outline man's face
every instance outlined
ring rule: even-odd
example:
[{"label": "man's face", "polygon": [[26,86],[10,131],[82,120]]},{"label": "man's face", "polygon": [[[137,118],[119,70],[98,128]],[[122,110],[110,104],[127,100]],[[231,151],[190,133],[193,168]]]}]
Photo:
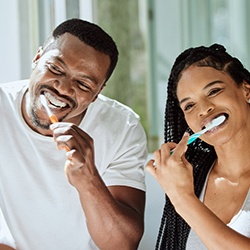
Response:
[{"label": "man's face", "polygon": [[51,49],[41,53],[41,55],[38,53],[35,60],[36,65],[30,77],[30,83],[28,95],[29,99],[26,98],[26,105],[23,110],[24,117],[31,127],[35,128],[48,129],[50,122],[46,113],[42,105],[39,97],[41,94],[45,95],[51,110],[57,117],[59,121],[71,122],[77,124],[80,122],[89,104],[95,100],[97,96],[103,88],[110,62],[110,57],[97,51],[91,47],[85,44],[76,37],[67,33],[57,39]]}]

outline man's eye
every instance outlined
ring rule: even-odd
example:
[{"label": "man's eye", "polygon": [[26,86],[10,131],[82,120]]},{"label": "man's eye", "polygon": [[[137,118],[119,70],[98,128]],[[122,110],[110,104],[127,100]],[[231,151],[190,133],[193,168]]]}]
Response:
[{"label": "man's eye", "polygon": [[58,67],[52,64],[48,64],[48,67],[51,72],[55,74],[59,74],[58,75],[63,73]]},{"label": "man's eye", "polygon": [[90,86],[85,83],[81,81],[77,81],[77,83],[80,89],[86,91],[90,91],[91,90]]}]

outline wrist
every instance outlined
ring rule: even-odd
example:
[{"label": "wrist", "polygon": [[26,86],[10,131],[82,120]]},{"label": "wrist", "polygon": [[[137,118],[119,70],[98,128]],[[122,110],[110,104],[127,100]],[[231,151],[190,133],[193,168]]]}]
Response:
[{"label": "wrist", "polygon": [[171,200],[172,203],[177,213],[181,215],[187,211],[189,211],[199,199],[194,195],[196,194],[184,194],[186,195],[179,196],[179,198],[174,200],[174,201]]}]

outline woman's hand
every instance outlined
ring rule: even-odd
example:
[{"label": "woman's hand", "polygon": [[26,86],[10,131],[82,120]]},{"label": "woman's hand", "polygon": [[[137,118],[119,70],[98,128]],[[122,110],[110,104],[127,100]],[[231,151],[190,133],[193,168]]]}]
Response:
[{"label": "woman's hand", "polygon": [[[192,165],[185,159],[185,153],[187,149],[187,142],[189,137],[188,133],[185,133],[179,144],[173,143],[166,143],[161,146],[160,149],[154,152],[154,160],[150,160],[147,164],[146,169],[159,183],[163,189],[170,199],[174,206],[178,204],[178,202],[182,200],[182,197],[186,197],[188,195],[194,195],[193,178]],[[170,151],[173,150],[173,152]]]}]

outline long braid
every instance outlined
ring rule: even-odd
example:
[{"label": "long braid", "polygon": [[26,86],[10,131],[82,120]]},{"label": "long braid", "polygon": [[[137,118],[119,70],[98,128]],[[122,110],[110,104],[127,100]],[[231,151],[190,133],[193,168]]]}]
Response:
[{"label": "long braid", "polygon": [[[165,129],[164,134],[165,142],[179,142],[186,130],[191,134],[193,133],[186,123],[182,110],[180,109],[178,100],[176,94],[176,90],[178,82],[181,76],[182,71],[192,65],[196,65],[202,67],[208,66],[227,73],[231,76],[238,86],[240,86],[244,80],[250,84],[250,74],[248,70],[246,70],[238,59],[230,56],[222,45],[215,44],[209,47],[199,46],[201,47],[191,48],[186,50],[178,56],[172,68],[168,82],[167,93],[167,98],[165,112]],[[165,195],[165,203],[155,249],[166,250],[181,250],[186,248],[186,243],[190,229],[189,225],[185,222],[179,214],[177,214],[167,195]],[[209,170],[217,157],[213,147],[207,144],[198,138],[197,140],[190,144],[186,153],[186,157],[193,167],[194,185],[195,194],[199,197]]]}]

